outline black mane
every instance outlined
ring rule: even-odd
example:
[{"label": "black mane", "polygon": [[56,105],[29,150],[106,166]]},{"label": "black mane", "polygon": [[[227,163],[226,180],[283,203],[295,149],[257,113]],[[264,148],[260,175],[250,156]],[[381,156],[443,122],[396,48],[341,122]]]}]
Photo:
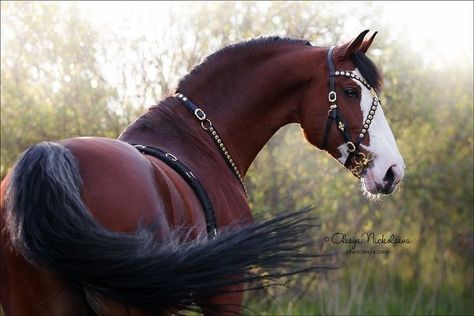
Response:
[{"label": "black mane", "polygon": [[232,54],[237,54],[246,51],[267,46],[278,44],[298,46],[302,46],[311,45],[310,41],[299,39],[290,38],[275,36],[268,37],[259,37],[245,41],[234,44],[229,45],[221,49],[205,58],[203,62],[196,66],[186,75],[180,80],[178,86],[179,91],[187,82],[204,69],[211,64],[219,60],[223,57]]},{"label": "black mane", "polygon": [[361,51],[358,51],[351,55],[351,58],[365,80],[378,92],[379,92],[382,86],[383,82],[382,77],[375,64]]},{"label": "black mane", "polygon": [[311,45],[310,41],[299,39],[275,36],[271,36],[269,37],[259,37],[227,46],[220,50],[215,53],[217,55],[221,53],[225,53],[227,51],[232,51],[244,48],[252,48],[266,46],[274,44],[285,44],[289,45],[300,46]]},{"label": "black mane", "polygon": [[[231,54],[237,54],[246,51],[267,46],[274,45],[312,46],[311,45],[310,41],[306,40],[274,36],[269,37],[260,37],[227,46],[212,54],[206,57],[204,61],[195,67],[179,81],[178,90],[181,90],[193,77],[211,64]],[[375,64],[361,51],[358,51],[350,56],[352,60],[362,75],[376,91],[380,91],[383,81],[382,77]]]}]

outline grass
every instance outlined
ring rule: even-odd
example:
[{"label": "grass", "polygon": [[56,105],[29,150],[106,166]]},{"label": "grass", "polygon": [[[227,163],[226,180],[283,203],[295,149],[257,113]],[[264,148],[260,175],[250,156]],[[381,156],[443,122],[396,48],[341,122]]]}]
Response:
[{"label": "grass", "polygon": [[[269,287],[265,291],[247,292],[244,303],[247,308],[242,311],[244,315],[382,315],[474,315],[472,279],[469,274],[458,266],[457,270],[459,278],[452,278],[456,271],[444,271],[440,269],[429,270],[428,277],[419,274],[401,273],[410,271],[411,266],[398,261],[395,266],[384,266],[372,260],[354,261],[341,269],[321,272],[317,274],[301,275],[287,282],[287,287]],[[197,312],[186,312],[182,315],[201,315]],[[0,307],[0,316],[5,315]],[[428,267],[424,266],[425,272]]]},{"label": "grass", "polygon": [[[278,298],[271,298],[258,294],[247,295],[245,303],[248,308],[243,310],[243,315],[332,315],[474,315],[472,297],[467,293],[459,295],[448,289],[441,290],[437,294],[412,282],[404,284],[397,284],[386,287],[368,286],[357,293],[351,293],[350,288],[336,290],[338,286],[334,285],[324,291],[308,292],[300,299],[292,299],[289,294],[290,290],[279,294]],[[196,312],[188,312],[184,315],[201,315]],[[0,316],[5,315],[0,307]]]},{"label": "grass", "polygon": [[272,299],[252,296],[247,298],[246,304],[251,310],[244,311],[244,315],[473,315],[473,301],[470,293],[461,294],[448,288],[434,290],[411,281],[412,282],[394,284],[367,282],[358,286],[343,286],[335,284],[314,289],[305,293],[301,299],[291,298],[291,288],[278,295],[279,299]]}]

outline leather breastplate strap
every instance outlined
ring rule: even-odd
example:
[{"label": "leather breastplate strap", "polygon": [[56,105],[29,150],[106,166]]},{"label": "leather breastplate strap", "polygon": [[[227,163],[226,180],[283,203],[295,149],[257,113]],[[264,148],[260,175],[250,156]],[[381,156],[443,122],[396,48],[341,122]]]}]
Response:
[{"label": "leather breastplate strap", "polygon": [[133,146],[143,154],[150,155],[164,162],[180,175],[188,184],[192,188],[199,200],[203,209],[205,217],[208,236],[209,240],[215,238],[217,234],[217,224],[212,203],[209,198],[203,186],[188,167],[181,162],[173,155],[154,147],[136,144],[130,144]]}]

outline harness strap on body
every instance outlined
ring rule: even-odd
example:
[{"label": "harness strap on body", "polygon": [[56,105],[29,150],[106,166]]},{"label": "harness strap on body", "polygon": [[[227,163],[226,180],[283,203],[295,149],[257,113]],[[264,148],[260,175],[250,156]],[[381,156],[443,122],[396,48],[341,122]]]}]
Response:
[{"label": "harness strap on body", "polygon": [[236,163],[232,158],[228,148],[226,148],[223,141],[220,137],[218,132],[213,124],[209,118],[207,118],[206,113],[186,96],[178,91],[175,96],[187,110],[191,113],[197,118],[200,123],[202,128],[206,131],[214,142],[218,149],[225,162],[230,169],[238,180],[246,196],[248,196],[248,194],[245,183]]},{"label": "harness strap on body", "polygon": [[214,209],[211,201],[202,185],[189,168],[181,162],[175,156],[170,153],[165,152],[157,148],[145,145],[135,144],[130,144],[143,154],[150,155],[164,162],[181,176],[193,190],[201,203],[206,221],[206,226],[209,239],[214,239],[217,234],[217,224]]}]

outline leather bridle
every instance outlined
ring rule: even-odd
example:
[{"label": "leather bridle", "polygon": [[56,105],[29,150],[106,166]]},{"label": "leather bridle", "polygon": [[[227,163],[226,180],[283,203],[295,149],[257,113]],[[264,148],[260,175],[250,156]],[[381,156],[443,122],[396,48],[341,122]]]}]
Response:
[{"label": "leather bridle", "polygon": [[[359,147],[365,137],[376,110],[380,102],[375,91],[366,80],[349,71],[336,71],[332,56],[334,47],[331,47],[328,52],[327,60],[329,69],[329,89],[328,98],[330,106],[324,132],[322,144],[323,148],[327,148],[329,134],[334,120],[337,124],[337,128],[341,132],[348,149],[349,154],[344,164],[348,169],[351,162],[354,166],[349,170],[359,178],[363,171],[374,158],[372,153],[366,154],[360,151]],[[373,102],[358,139],[354,142],[352,142],[349,128],[338,108],[336,103],[337,97],[335,79],[338,76],[350,78],[357,80],[371,91],[373,98]],[[211,202],[203,186],[190,170],[174,155],[170,153],[154,147],[140,144],[131,144],[142,153],[154,156],[167,164],[185,179],[196,194],[202,205],[207,224],[207,231],[210,239],[216,238],[217,233],[217,223],[214,210]],[[247,196],[247,191],[243,178],[231,156],[212,123],[203,110],[199,107],[183,94],[178,91],[175,96],[197,119],[200,123],[202,128],[209,133],[212,138],[219,149],[225,161],[240,183],[244,192]]]},{"label": "leather bridle", "polygon": [[[363,172],[368,166],[370,162],[374,160],[374,155],[370,152],[366,154],[360,150],[360,145],[365,138],[377,108],[381,103],[374,88],[363,78],[350,71],[336,71],[333,59],[333,52],[335,47],[331,47],[328,51],[327,60],[329,72],[329,90],[328,97],[329,105],[328,118],[325,125],[321,148],[326,149],[329,141],[329,136],[333,122],[337,122],[337,128],[341,134],[347,147],[349,153],[343,165],[348,168],[356,177],[360,178]],[[336,84],[336,77],[344,77],[354,79],[358,81],[368,89],[371,93],[373,98],[371,107],[368,114],[363,123],[363,127],[356,140],[352,141],[349,125],[344,119],[341,112],[338,107],[337,103]]]}]

